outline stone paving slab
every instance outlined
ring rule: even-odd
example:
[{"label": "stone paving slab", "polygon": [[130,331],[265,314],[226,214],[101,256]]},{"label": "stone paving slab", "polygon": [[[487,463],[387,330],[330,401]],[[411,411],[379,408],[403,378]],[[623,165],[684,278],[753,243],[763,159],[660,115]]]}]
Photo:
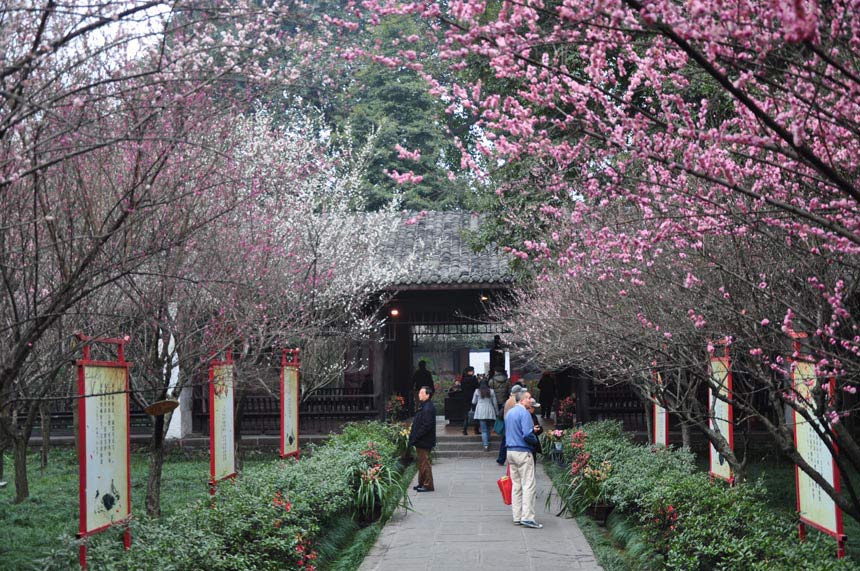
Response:
[{"label": "stone paving slab", "polygon": [[485,458],[443,458],[434,460],[433,469],[436,492],[419,494],[410,488],[409,492],[414,512],[396,512],[382,531],[376,543],[361,566],[359,571],[449,571],[459,569],[474,571],[546,571],[567,570],[602,571],[591,549],[574,520],[557,517],[545,508],[545,501],[552,484],[541,466],[537,469],[538,490],[536,504],[536,518],[545,527],[537,531],[513,525],[511,507],[503,505],[496,481],[506,470],[495,463],[495,454],[488,453]]}]

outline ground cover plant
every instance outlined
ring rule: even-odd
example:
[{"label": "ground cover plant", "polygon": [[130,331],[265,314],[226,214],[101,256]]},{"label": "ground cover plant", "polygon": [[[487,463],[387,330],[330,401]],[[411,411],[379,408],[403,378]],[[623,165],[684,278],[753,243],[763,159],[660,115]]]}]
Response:
[{"label": "ground cover plant", "polygon": [[727,569],[807,569],[811,570],[850,569],[856,565],[850,560],[835,560],[835,542],[829,537],[811,530],[804,543],[797,542],[797,517],[787,509],[774,509],[768,490],[771,480],[760,479],[730,488],[723,483],[709,481],[707,473],[697,468],[695,457],[687,451],[670,450],[635,444],[616,422],[588,423],[580,429],[568,431],[569,437],[564,440],[565,460],[564,471],[555,473],[556,489],[570,512],[581,513],[585,507],[575,497],[580,476],[589,465],[612,466],[606,473],[604,496],[615,505],[615,524],[635,522],[639,530],[624,532],[637,543],[651,546],[651,553],[636,553],[636,559],[647,562],[647,567],[686,570]]},{"label": "ground cover plant", "polygon": [[[373,422],[347,425],[342,433],[307,451],[299,461],[275,459],[271,454],[247,455],[243,473],[233,482],[221,483],[214,498],[208,496],[208,458],[204,453],[187,458],[180,453],[169,457],[165,467],[165,500],[162,518],[137,517],[132,524],[133,548],[127,552],[122,549],[121,530],[109,530],[89,540],[90,569],[178,570],[313,569],[329,564],[339,569],[351,568],[336,562],[346,553],[360,562],[385,520],[405,500],[404,489],[412,473],[399,463],[401,428]],[[77,541],[72,538],[77,528],[77,459],[71,452],[58,455],[43,477],[36,477],[33,498],[22,505],[13,505],[8,497],[0,505],[1,534],[0,569],[70,569],[77,564]],[[135,512],[142,513],[142,500],[145,489],[145,456],[134,454],[133,463]],[[371,488],[377,496],[359,495],[360,487]]]},{"label": "ground cover plant", "polygon": [[[57,539],[62,536],[72,536],[78,529],[78,465],[76,453],[70,449],[57,449],[52,452],[50,464],[40,471],[38,451],[29,455],[31,482],[31,496],[22,504],[14,505],[14,482],[10,481],[7,487],[0,492],[0,569],[42,569],[38,562],[57,549]],[[164,490],[166,501],[163,507],[163,515],[168,517],[190,503],[204,499],[208,496],[209,463],[208,454],[201,452],[183,452],[175,450],[167,454],[164,475]],[[136,514],[143,511],[148,465],[148,452],[133,452],[131,456],[132,480],[132,504]],[[275,456],[271,453],[247,452],[244,457],[245,469],[254,469],[262,463],[273,461]]]}]

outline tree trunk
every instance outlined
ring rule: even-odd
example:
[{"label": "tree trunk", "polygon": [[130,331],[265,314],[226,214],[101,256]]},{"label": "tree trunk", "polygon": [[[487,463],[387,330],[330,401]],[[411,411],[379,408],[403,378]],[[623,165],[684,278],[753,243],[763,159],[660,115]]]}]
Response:
[{"label": "tree trunk", "polygon": [[71,402],[73,431],[75,448],[76,451],[80,450],[80,446],[79,423],[79,403],[77,398],[73,398]]},{"label": "tree trunk", "polygon": [[691,449],[692,444],[691,441],[691,434],[690,427],[686,423],[682,422],[681,425],[682,445],[684,448]]},{"label": "tree trunk", "polygon": [[653,403],[650,401],[643,401],[643,405],[647,436],[646,437],[646,441],[649,445],[653,443],[654,433],[654,429],[653,424],[657,420],[651,417],[654,409]]},{"label": "tree trunk", "polygon": [[27,459],[28,439],[17,437],[13,439],[14,453],[15,486],[16,490],[15,503],[20,504],[29,497],[29,489],[27,471]]},{"label": "tree trunk", "polygon": [[0,447],[0,482],[2,482],[4,478],[4,469],[5,449],[6,451],[5,445],[4,447]]},{"label": "tree trunk", "polygon": [[145,503],[147,516],[152,517],[160,517],[161,513],[160,508],[160,496],[165,452],[164,445],[164,432],[165,420],[163,414],[155,417],[152,437],[151,441],[150,460]]},{"label": "tree trunk", "polygon": [[42,439],[40,463],[40,469],[45,470],[48,464],[50,448],[51,428],[51,408],[50,401],[45,401],[40,404],[40,414]]}]

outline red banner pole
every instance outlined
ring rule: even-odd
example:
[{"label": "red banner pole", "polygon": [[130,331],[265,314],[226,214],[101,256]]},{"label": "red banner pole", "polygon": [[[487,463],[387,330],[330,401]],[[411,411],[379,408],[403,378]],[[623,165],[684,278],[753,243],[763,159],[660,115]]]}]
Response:
[{"label": "red banner pole", "polygon": [[215,423],[214,406],[215,396],[214,373],[215,361],[214,354],[210,361],[209,372],[209,416],[210,448],[210,473],[209,492],[211,496],[215,496],[215,457],[216,453],[215,446]]},{"label": "red banner pole", "polygon": [[287,365],[287,349],[282,349],[282,356],[280,376],[280,414],[280,454],[281,458],[285,458],[285,439],[286,427],[284,423],[285,401],[286,386],[285,385],[286,380],[285,369]]}]

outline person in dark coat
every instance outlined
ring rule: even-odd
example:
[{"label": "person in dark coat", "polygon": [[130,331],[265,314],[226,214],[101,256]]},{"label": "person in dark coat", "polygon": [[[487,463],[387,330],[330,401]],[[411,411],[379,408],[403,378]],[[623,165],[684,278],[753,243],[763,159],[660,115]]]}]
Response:
[{"label": "person in dark coat", "polygon": [[[542,405],[537,402],[534,398],[531,398],[528,403],[525,404],[526,409],[528,410],[532,418],[532,421],[534,425],[534,435],[539,438],[544,431],[537,416],[538,409],[542,408]],[[536,463],[536,455],[541,452],[539,447],[533,450],[533,454]]]},{"label": "person in dark coat", "polygon": [[434,384],[431,372],[426,368],[427,364],[423,359],[418,362],[418,368],[413,374],[412,378],[413,392],[413,405],[410,409],[410,414],[417,410],[419,405],[418,392],[422,386],[434,387]]},{"label": "person in dark coat", "polygon": [[433,386],[421,386],[418,395],[420,407],[413,420],[409,440],[409,446],[415,446],[418,466],[418,485],[413,488],[418,492],[429,492],[434,491],[434,486],[429,454],[436,444],[436,409],[431,400],[433,392]]},{"label": "person in dark coat", "polygon": [[545,372],[541,377],[538,383],[540,408],[543,410],[543,419],[549,419],[552,411],[552,407],[556,394],[556,383],[554,378],[551,373]]},{"label": "person in dark coat", "polygon": [[[467,401],[467,402],[478,388],[479,384],[478,378],[475,375],[474,367],[471,366],[464,369],[461,381],[461,393]],[[469,418],[467,413],[464,418],[463,427],[463,434],[466,435],[469,423]],[[480,433],[476,423],[475,428],[475,433],[476,435]]]}]

